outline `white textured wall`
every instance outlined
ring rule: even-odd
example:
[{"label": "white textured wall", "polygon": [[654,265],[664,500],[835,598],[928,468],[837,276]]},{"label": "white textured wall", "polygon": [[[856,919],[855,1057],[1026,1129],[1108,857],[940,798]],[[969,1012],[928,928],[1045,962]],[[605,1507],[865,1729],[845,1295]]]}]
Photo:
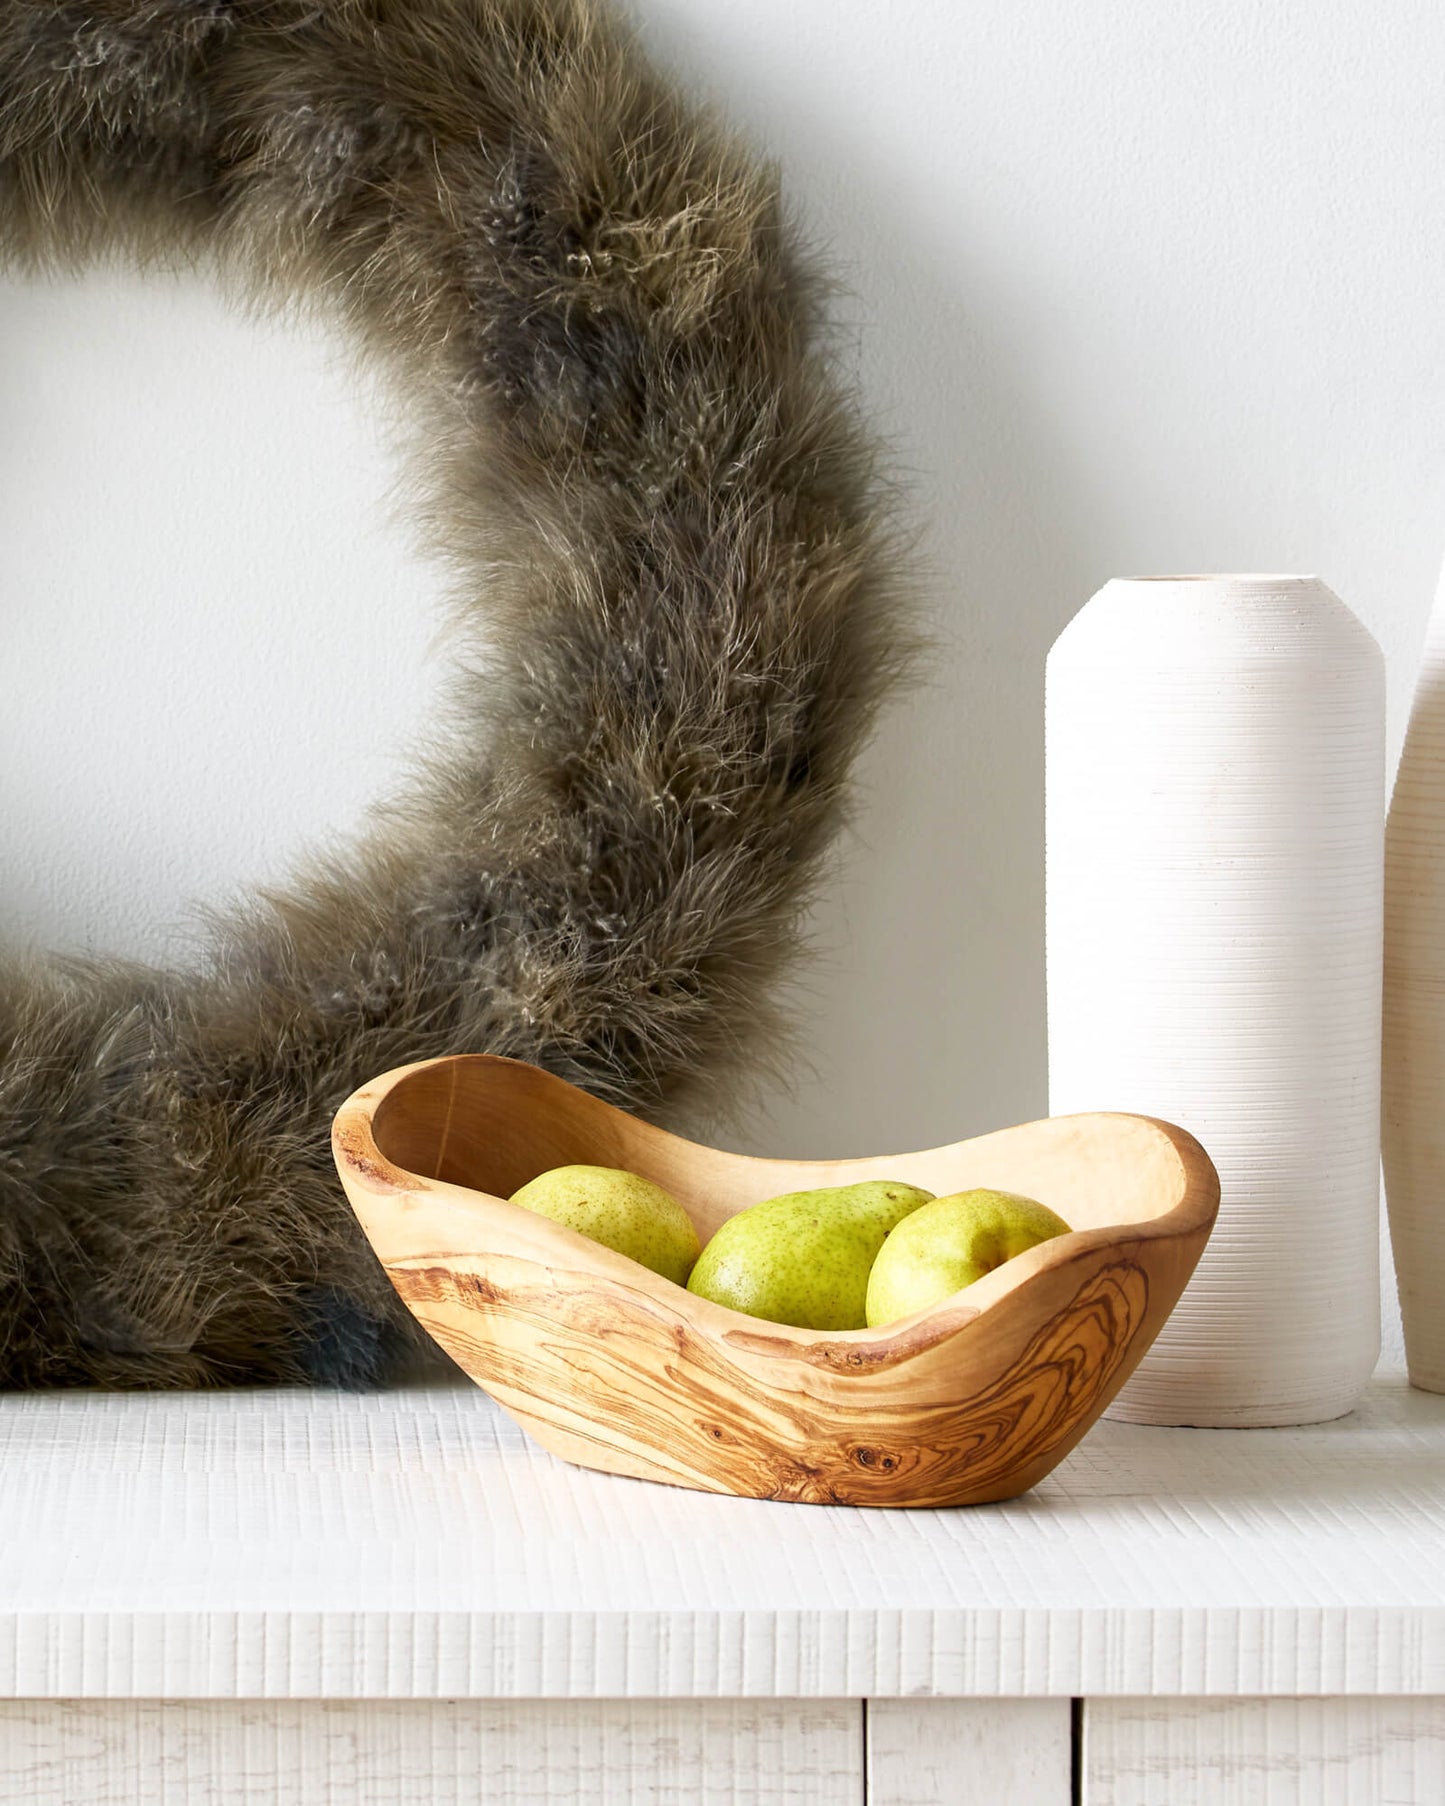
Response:
[{"label": "white textured wall", "polygon": [[[851,1153],[936,1142],[1038,1112],[1044,1104],[1040,736],[1043,655],[1059,627],[1108,574],[1233,568],[1317,570],[1353,605],[1385,645],[1396,747],[1445,526],[1445,13],[1421,0],[1372,9],[1340,0],[970,0],[639,0],[647,37],[780,157],[798,210],[852,287],[843,311],[863,386],[918,494],[943,647],[928,684],[894,713],[866,767],[867,794],[838,879],[818,917],[797,1091],[741,1133],[774,1151]],[[319,338],[227,319],[204,289],[112,275],[59,289],[0,287],[0,807],[5,825],[0,930],[16,936],[153,953],[173,946],[189,899],[217,900],[248,879],[279,877],[305,844],[348,827],[397,769],[437,680],[437,579],[380,515],[391,473],[370,407]]]}]

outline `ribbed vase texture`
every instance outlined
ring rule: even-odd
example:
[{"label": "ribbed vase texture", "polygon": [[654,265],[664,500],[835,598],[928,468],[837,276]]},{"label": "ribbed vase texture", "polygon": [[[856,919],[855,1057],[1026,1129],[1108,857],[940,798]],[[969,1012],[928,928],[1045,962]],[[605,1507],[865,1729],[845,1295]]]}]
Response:
[{"label": "ribbed vase texture", "polygon": [[1387,1202],[1410,1380],[1421,1389],[1445,1393],[1445,580],[1443,576],[1428,628],[1424,654],[1388,818],[1386,868],[1383,1149]]},{"label": "ribbed vase texture", "polygon": [[1223,1181],[1219,1221],[1189,1288],[1109,1415],[1139,1422],[1239,1426],[1308,1423],[1349,1410],[1378,1358],[1380,1022],[1383,917],[1384,671],[1377,644],[1338,598],[1313,577],[1223,577],[1114,580],[1093,598],[1054,644],[1047,670],[1047,949],[1051,1112],[1118,1109],[1157,1116],[1191,1129],[1214,1159]]}]

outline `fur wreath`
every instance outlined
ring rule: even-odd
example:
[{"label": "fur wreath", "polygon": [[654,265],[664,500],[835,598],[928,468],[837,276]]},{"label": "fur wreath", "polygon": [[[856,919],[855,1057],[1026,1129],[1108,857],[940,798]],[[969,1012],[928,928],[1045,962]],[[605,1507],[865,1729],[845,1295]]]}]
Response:
[{"label": "fur wreath", "polygon": [[16,267],[72,267],[107,253],[196,260],[263,305],[315,304],[390,372],[413,424],[420,518],[454,570],[462,628],[484,624],[486,655],[457,674],[449,744],[347,854],[314,860],[288,895],[262,895],[222,924],[200,970],[173,974],[112,962],[0,963],[0,1384],[130,1387],[279,1382],[366,1384],[384,1378],[415,1335],[352,1219],[330,1166],[328,1121],[347,1093],[384,1068],[439,1053],[486,1048],[535,1062],[621,1104],[655,1114],[737,1065],[832,832],[849,763],[899,662],[893,547],[868,442],[828,367],[813,280],[783,228],[775,179],[652,71],[625,27],[587,0],[0,0],[0,252]]}]

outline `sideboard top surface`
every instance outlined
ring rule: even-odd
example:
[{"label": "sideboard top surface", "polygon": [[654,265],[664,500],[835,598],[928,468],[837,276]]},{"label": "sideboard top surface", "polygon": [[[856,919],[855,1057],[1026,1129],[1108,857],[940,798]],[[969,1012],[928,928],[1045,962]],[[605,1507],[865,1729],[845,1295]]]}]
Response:
[{"label": "sideboard top surface", "polygon": [[1383,1376],[1350,1417],[1297,1431],[1168,1430],[1105,1422],[1035,1491],[1005,1504],[945,1511],[890,1512],[755,1502],[693,1493],[572,1468],[532,1446],[477,1388],[443,1381],[383,1393],[37,1394],[0,1397],[0,1694],[24,1696],[488,1697],[725,1695],[1445,1693],[1445,1401]]}]

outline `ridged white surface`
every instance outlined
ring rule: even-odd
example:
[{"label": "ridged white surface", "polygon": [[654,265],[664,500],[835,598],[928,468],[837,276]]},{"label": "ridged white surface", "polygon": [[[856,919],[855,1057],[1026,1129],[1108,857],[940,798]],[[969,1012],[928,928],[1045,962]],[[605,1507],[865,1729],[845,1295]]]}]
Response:
[{"label": "ridged white surface", "polygon": [[705,1495],[581,1471],[537,1450],[477,1388],[420,1386],[373,1396],[291,1392],[200,1395],[10,1394],[0,1403],[0,1695],[57,1698],[578,1698],[1349,1694],[1445,1692],[1445,1401],[1404,1385],[1374,1384],[1353,1416],[1309,1429],[1229,1433],[1102,1424],[1029,1495],[1002,1505],[961,1510],[888,1512],[778,1504]]},{"label": "ridged white surface", "polygon": [[1429,623],[1408,729],[1389,811],[1386,844],[1386,904],[1384,1014],[1383,1150],[1387,1201],[1410,1377],[1415,1386],[1445,1392],[1445,580],[1443,576]]},{"label": "ridged white surface", "polygon": [[1379,1353],[1378,1212],[1384,697],[1382,657],[1368,633],[1330,590],[1311,577],[1115,580],[1092,599],[1054,644],[1047,675],[1047,925],[1050,1110],[1130,1109],[1181,1123],[1199,1137],[1220,1169],[1223,1192],[1219,1222],[1184,1298],[1110,1414],[1141,1422],[1243,1426],[1316,1422],[1349,1410]]}]

